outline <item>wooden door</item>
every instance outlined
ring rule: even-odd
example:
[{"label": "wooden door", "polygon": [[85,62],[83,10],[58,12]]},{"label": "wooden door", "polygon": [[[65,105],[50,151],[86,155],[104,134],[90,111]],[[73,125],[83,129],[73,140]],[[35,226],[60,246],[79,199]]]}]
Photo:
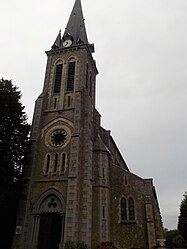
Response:
[{"label": "wooden door", "polygon": [[39,232],[38,245],[38,249],[57,249],[59,248],[59,244],[61,240],[62,226],[62,218],[60,214],[61,213],[44,213],[46,214],[41,214],[40,221]]}]

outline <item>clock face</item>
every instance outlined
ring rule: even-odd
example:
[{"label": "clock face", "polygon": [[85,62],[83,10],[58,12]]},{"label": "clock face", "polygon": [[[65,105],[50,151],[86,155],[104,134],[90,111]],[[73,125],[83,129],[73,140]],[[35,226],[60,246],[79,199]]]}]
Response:
[{"label": "clock face", "polygon": [[72,42],[72,41],[68,39],[64,41],[63,44],[64,47],[68,47],[71,46]]},{"label": "clock face", "polygon": [[50,143],[52,146],[59,147],[63,145],[64,145],[65,141],[66,143],[67,137],[67,132],[63,129],[59,129],[54,131],[53,132],[50,137]]}]

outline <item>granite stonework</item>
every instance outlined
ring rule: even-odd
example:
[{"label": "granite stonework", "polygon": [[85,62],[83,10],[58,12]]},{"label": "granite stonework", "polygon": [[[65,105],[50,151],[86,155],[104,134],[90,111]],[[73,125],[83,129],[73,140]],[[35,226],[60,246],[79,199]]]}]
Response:
[{"label": "granite stonework", "polygon": [[158,201],[152,179],[143,179],[130,171],[123,158],[109,131],[101,127],[101,116],[95,107],[95,96],[97,68],[92,55],[94,49],[93,45],[88,42],[80,0],[76,0],[73,10],[63,36],[59,33],[51,50],[46,53],[48,58],[43,90],[36,102],[31,135],[24,172],[22,192],[16,226],[20,229],[15,235],[13,249],[63,249],[68,242],[81,243],[90,248],[96,248],[102,242],[110,241],[114,243],[117,248],[143,248],[147,249],[157,244],[157,240],[163,238],[163,230]]}]

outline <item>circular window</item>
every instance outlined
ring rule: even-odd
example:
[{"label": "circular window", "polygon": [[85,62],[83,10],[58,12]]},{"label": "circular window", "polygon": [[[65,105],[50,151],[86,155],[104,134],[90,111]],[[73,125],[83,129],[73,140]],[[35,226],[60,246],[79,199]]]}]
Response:
[{"label": "circular window", "polygon": [[66,126],[62,124],[51,128],[52,129],[49,129],[45,135],[45,145],[49,148],[55,147],[57,149],[61,149],[65,147],[70,141],[71,137],[71,130]]},{"label": "circular window", "polygon": [[53,146],[58,147],[64,145],[65,141],[66,143],[67,137],[67,132],[63,129],[58,129],[54,131],[53,131],[50,137],[50,144]]}]

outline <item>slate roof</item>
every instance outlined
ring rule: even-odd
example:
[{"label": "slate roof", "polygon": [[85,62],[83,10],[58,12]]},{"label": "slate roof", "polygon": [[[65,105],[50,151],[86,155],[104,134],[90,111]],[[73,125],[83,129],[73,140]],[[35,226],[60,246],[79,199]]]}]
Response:
[{"label": "slate roof", "polygon": [[80,0],[76,0],[73,8],[67,25],[63,36],[62,39],[63,39],[68,35],[70,35],[73,39],[73,45],[84,43],[82,44],[88,44],[88,40],[87,35],[83,14],[81,2]]},{"label": "slate roof", "polygon": [[[52,47],[52,49],[56,49],[64,47],[62,46],[64,40],[68,39],[72,40],[72,46],[78,45],[81,44],[89,44],[87,36],[86,28],[85,26],[83,14],[81,2],[80,0],[76,0],[70,16],[64,33],[62,37],[61,36],[61,30],[59,33]],[[90,47],[93,53],[94,50],[94,47]]]}]

